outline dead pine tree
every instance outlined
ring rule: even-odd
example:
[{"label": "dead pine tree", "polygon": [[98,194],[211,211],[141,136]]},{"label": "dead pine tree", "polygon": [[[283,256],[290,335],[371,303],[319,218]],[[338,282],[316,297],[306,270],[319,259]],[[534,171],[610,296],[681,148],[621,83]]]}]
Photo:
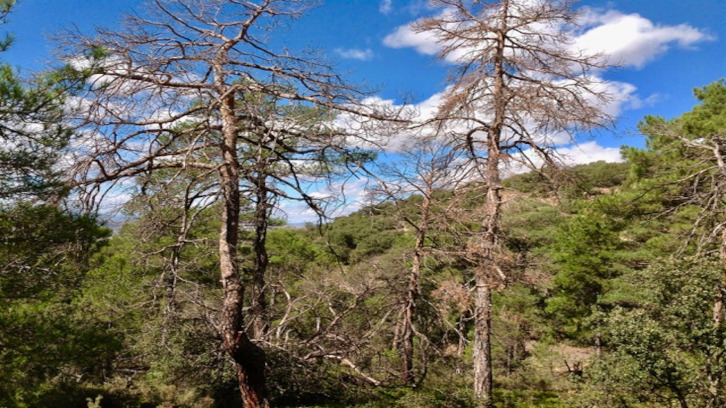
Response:
[{"label": "dead pine tree", "polygon": [[508,279],[501,246],[502,177],[505,166],[517,163],[529,168],[538,168],[537,164],[552,163],[555,148],[563,134],[569,136],[610,125],[611,119],[602,109],[609,97],[595,71],[608,68],[602,57],[575,50],[570,33],[578,17],[569,0],[431,0],[442,9],[439,16],[422,20],[413,27],[414,31],[431,36],[440,47],[439,58],[453,65],[440,107],[432,124],[445,128],[458,147],[467,153],[478,174],[478,180],[486,196],[480,230],[469,243],[469,254],[475,269],[473,298],[474,332],[473,351],[474,393],[480,406],[493,407],[492,392],[493,380],[491,350],[491,313],[492,291]]},{"label": "dead pine tree", "polygon": [[410,386],[416,386],[415,363],[415,337],[423,335],[416,327],[417,315],[417,305],[421,296],[420,288],[425,268],[425,262],[430,252],[430,235],[438,220],[445,211],[444,204],[447,191],[451,192],[470,178],[471,167],[460,165],[465,162],[461,152],[451,148],[447,141],[435,134],[413,135],[405,150],[398,152],[398,159],[389,163],[383,163],[378,166],[378,176],[375,186],[370,189],[369,193],[382,203],[391,203],[398,218],[415,232],[410,271],[408,271],[407,286],[403,297],[397,342],[402,361],[401,374],[401,381]]},{"label": "dead pine tree", "polygon": [[[342,110],[350,113],[349,120],[363,121],[387,116],[378,115],[374,107],[361,108],[358,102],[364,95],[343,82],[330,67],[314,55],[293,55],[289,51],[271,48],[269,39],[316,2],[305,0],[149,0],[145,12],[126,17],[122,28],[115,30],[100,29],[92,37],[70,31],[60,35],[62,58],[69,63],[64,72],[87,78],[73,98],[77,105],[72,118],[77,130],[75,180],[88,207],[97,205],[106,194],[120,191],[125,180],[167,169],[206,172],[214,177],[221,222],[218,247],[221,293],[215,325],[224,349],[235,363],[243,406],[250,408],[269,406],[265,383],[265,352],[246,334],[243,308],[246,288],[240,272],[240,211],[244,201],[243,186],[254,160],[242,153],[252,131],[296,139],[294,151],[287,150],[287,172],[278,174],[277,181],[302,189],[294,163],[313,162],[318,168],[330,151],[342,154],[351,136],[346,130],[332,124]],[[254,101],[261,97],[273,98],[278,103],[303,105],[328,112],[326,125],[314,128],[291,122],[290,116],[279,118],[261,114]],[[268,144],[259,144],[260,148],[273,155],[281,152]],[[309,197],[298,197],[308,203]]]}]

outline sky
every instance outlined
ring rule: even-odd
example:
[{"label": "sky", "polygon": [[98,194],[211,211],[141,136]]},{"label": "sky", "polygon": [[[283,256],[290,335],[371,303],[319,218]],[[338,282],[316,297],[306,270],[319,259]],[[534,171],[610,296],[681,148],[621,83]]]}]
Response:
[{"label": "sky", "polygon": [[[637,133],[637,124],[646,114],[671,118],[690,110],[695,103],[692,90],[710,83],[726,76],[726,0],[582,0],[575,6],[583,11],[582,25],[577,41],[582,47],[607,53],[621,67],[598,73],[609,85],[617,101],[604,108],[618,117],[613,132],[602,133],[595,139],[583,139],[576,145],[563,145],[562,150],[571,156],[573,164],[599,160],[619,161],[619,146],[626,145],[642,147],[644,138]],[[426,37],[412,33],[408,26],[422,17],[435,15],[438,11],[430,8],[426,0],[327,0],[321,6],[311,10],[276,39],[292,49],[312,48],[324,51],[350,81],[371,87],[377,97],[398,105],[404,100],[426,108],[444,88],[448,62],[435,59],[436,46]],[[141,7],[142,0],[20,0],[3,28],[13,33],[16,39],[11,49],[0,55],[1,59],[26,73],[40,69],[53,60],[54,43],[45,38],[66,28],[90,31],[95,26],[113,27],[124,13],[133,12]]]}]

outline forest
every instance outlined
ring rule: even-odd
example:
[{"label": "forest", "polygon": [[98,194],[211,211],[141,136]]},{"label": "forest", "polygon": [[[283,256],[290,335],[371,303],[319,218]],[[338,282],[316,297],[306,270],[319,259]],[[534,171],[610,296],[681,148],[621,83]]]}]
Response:
[{"label": "forest", "polygon": [[[58,35],[59,61],[44,71],[23,77],[6,61],[0,68],[0,408],[58,407],[118,408],[397,407],[634,407],[726,408],[726,82],[721,78],[695,89],[692,109],[675,118],[643,117],[639,125],[645,147],[621,147],[622,162],[565,165],[556,140],[611,131],[615,119],[598,104],[611,98],[592,73],[611,67],[607,59],[568,48],[568,31],[552,29],[572,24],[578,13],[568,0],[433,0],[449,12],[420,21],[413,30],[431,35],[442,49],[438,58],[454,61],[440,106],[429,116],[412,108],[381,103],[314,53],[294,55],[268,39],[280,26],[294,23],[314,3],[306,0],[152,0],[143,14],[128,15],[119,29],[99,28],[91,35],[69,30]],[[365,204],[340,216],[347,203],[341,185],[365,181]],[[301,225],[281,211],[291,203],[307,208],[320,221]],[[11,15],[15,0],[0,0],[0,19]],[[402,138],[407,141],[392,153],[387,144]],[[10,35],[0,46],[13,47]]]}]

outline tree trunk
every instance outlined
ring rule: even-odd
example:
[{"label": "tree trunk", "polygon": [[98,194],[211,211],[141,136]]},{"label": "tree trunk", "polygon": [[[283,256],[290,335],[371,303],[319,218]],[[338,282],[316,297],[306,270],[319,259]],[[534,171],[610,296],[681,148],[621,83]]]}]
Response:
[{"label": "tree trunk", "polygon": [[500,221],[501,213],[501,178],[499,166],[501,161],[500,139],[503,126],[504,111],[506,103],[502,97],[504,88],[501,65],[495,65],[496,76],[494,83],[495,116],[493,124],[488,133],[488,143],[486,163],[484,174],[487,192],[485,206],[485,216],[482,226],[482,234],[480,241],[476,247],[479,264],[476,269],[476,284],[474,300],[474,393],[479,405],[483,407],[493,407],[493,380],[490,338],[491,334],[491,294],[493,283],[500,273],[498,252],[499,248]]},{"label": "tree trunk", "polygon": [[474,371],[474,391],[477,402],[477,406],[485,408],[493,407],[493,378],[491,354],[491,288],[486,277],[479,273],[476,279],[474,317],[474,326],[475,326],[473,351]]},{"label": "tree trunk", "polygon": [[252,342],[244,331],[243,312],[244,288],[239,273],[238,253],[240,200],[239,179],[239,167],[237,148],[238,130],[234,113],[235,98],[233,93],[224,92],[223,70],[220,64],[215,69],[215,82],[223,95],[220,108],[222,124],[222,141],[220,145],[224,162],[219,171],[223,198],[222,219],[219,244],[219,255],[221,282],[223,290],[223,300],[220,323],[220,332],[225,350],[235,362],[238,376],[240,390],[244,408],[265,408],[269,406],[266,398],[265,377],[265,358],[264,351]]},{"label": "tree trunk", "polygon": [[[486,201],[484,205],[485,216],[482,225],[482,235],[477,246],[479,263],[476,269],[474,305],[474,394],[479,406],[488,408],[494,406],[493,395],[493,378],[491,348],[491,340],[492,284],[501,272],[498,253],[499,249],[501,206],[501,175],[500,164],[502,160],[501,139],[508,101],[505,94],[504,71],[503,63],[504,59],[505,40],[503,31],[497,31],[497,48],[494,60],[494,70],[492,96],[493,110],[493,119],[487,133],[487,155],[484,170],[484,177],[486,188]],[[509,4],[507,0],[503,0],[501,28],[507,27],[507,20]]]},{"label": "tree trunk", "polygon": [[474,375],[474,394],[477,401],[477,406],[489,408],[494,406],[493,397],[493,375],[491,349],[492,284],[498,274],[499,266],[497,262],[499,223],[501,204],[499,181],[499,150],[493,146],[489,148],[490,154],[487,164],[487,173],[488,191],[485,206],[486,216],[483,228],[484,232],[480,246],[478,247],[481,264],[476,268],[474,302],[474,348],[473,353]]},{"label": "tree trunk", "polygon": [[424,249],[428,225],[431,189],[429,188],[422,204],[421,211],[421,219],[417,232],[417,236],[414,251],[414,257],[409,279],[409,284],[405,301],[404,320],[402,338],[402,352],[403,364],[402,381],[406,384],[413,385],[415,380],[413,371],[414,365],[414,321],[416,302],[419,296],[419,285],[424,254]]},{"label": "tree trunk", "polygon": [[401,346],[402,348],[402,382],[410,386],[414,384],[413,362],[414,356],[414,342],[413,321],[415,310],[415,300],[417,296],[414,289],[411,289],[418,277],[412,272],[407,293],[404,315]]},{"label": "tree trunk", "polygon": [[265,368],[265,355],[263,350],[258,346],[249,340],[245,333],[240,339],[240,346],[234,358],[236,363],[237,372],[239,387],[244,408],[269,408],[267,397],[264,372]]},{"label": "tree trunk", "polygon": [[487,199],[485,205],[485,219],[483,225],[483,235],[476,248],[480,264],[476,267],[474,302],[474,347],[473,354],[474,376],[474,393],[478,406],[488,408],[494,406],[493,399],[493,378],[491,348],[491,323],[493,282],[498,279],[501,272],[498,262],[500,216],[501,206],[499,165],[500,154],[498,144],[489,146],[489,155],[486,166],[487,188]]},{"label": "tree trunk", "polygon": [[254,218],[255,235],[254,237],[253,248],[255,256],[255,261],[253,273],[253,281],[251,305],[251,309],[253,321],[253,334],[255,339],[260,340],[265,340],[269,329],[269,322],[267,306],[266,287],[266,274],[269,262],[269,258],[266,249],[266,239],[269,221],[268,202],[268,198],[265,175],[262,171],[258,171],[256,178],[256,206]]}]

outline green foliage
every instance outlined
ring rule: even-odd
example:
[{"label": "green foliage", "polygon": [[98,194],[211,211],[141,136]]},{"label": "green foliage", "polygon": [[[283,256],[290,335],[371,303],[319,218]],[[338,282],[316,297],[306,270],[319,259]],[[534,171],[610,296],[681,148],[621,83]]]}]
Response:
[{"label": "green foliage", "polygon": [[513,176],[504,180],[504,186],[523,193],[534,193],[540,195],[547,195],[557,190],[560,194],[570,197],[580,197],[584,194],[596,195],[623,184],[628,175],[629,167],[628,163],[609,163],[602,161],[559,169],[547,169],[537,172],[531,172]]},{"label": "green foliage", "polygon": [[[9,14],[12,8],[16,4],[16,0],[0,0],[0,24],[6,23],[8,14]],[[4,39],[0,40],[0,52],[5,51],[13,43],[14,38],[10,33],[6,34]]]},{"label": "green foliage", "polygon": [[367,257],[382,254],[399,242],[401,235],[398,230],[399,222],[385,209],[371,207],[357,212],[348,216],[337,219],[335,223],[325,227],[325,236],[332,252],[340,262],[347,264],[356,263]]},{"label": "green foliage", "polygon": [[[83,383],[86,388],[103,397],[102,406],[156,407],[164,403],[187,407],[211,407],[216,400],[224,407],[240,403],[232,398],[226,406],[224,397],[214,398],[216,394],[235,396],[233,384],[228,381],[234,374],[220,349],[216,332],[204,317],[203,306],[216,297],[218,288],[214,254],[215,248],[208,246],[206,222],[191,230],[188,236],[198,245],[185,245],[179,253],[182,266],[176,271],[179,282],[170,288],[172,246],[158,252],[159,245],[174,243],[172,229],[165,232],[154,229],[154,220],[143,217],[133,222],[127,222],[111,239],[108,246],[96,256],[94,269],[89,272],[78,300],[78,307],[105,324],[106,332],[119,338],[123,352],[111,357],[105,381]],[[202,213],[199,220],[210,220]]]},{"label": "green foliage", "polygon": [[[56,165],[71,137],[71,133],[62,122],[64,94],[58,82],[49,77],[41,76],[39,80],[27,81],[19,77],[15,70],[8,64],[0,63],[0,120],[3,124],[0,128],[0,201],[14,200],[30,197],[48,199],[48,193],[62,194],[64,191],[61,174]],[[15,0],[1,0],[0,5],[0,24],[5,22],[6,17],[15,3]],[[8,48],[13,40],[10,34],[0,41],[0,52]]]},{"label": "green foliage", "polygon": [[695,138],[702,137],[716,138],[721,137],[726,129],[726,82],[723,78],[702,88],[696,88],[694,92],[696,99],[701,103],[693,108],[691,112],[683,114],[678,121],[682,123],[685,134],[690,135]]},{"label": "green foliage", "polygon": [[322,248],[319,244],[311,242],[315,239],[315,232],[308,230],[285,228],[271,230],[268,234],[268,248],[270,267],[279,270],[281,274],[288,275],[299,276],[312,265],[319,263],[326,264],[334,262],[334,258],[326,249]]},{"label": "green foliage", "polygon": [[553,282],[553,296],[547,300],[547,310],[551,317],[559,323],[555,326],[565,334],[571,336],[577,335],[584,327],[586,317],[590,315],[594,306],[598,304],[599,298],[605,291],[609,280],[615,277],[613,265],[614,252],[618,247],[619,242],[617,228],[606,216],[595,213],[572,216],[562,227],[551,250],[551,256],[558,267],[558,271]]},{"label": "green foliage", "polygon": [[[426,375],[416,389],[391,388],[401,360],[395,348],[396,315],[406,285],[413,231],[397,220],[393,207],[379,204],[323,226],[323,236],[315,228],[273,228],[268,235],[271,344],[280,345],[268,350],[269,384],[274,403],[280,406],[331,406],[473,407],[469,389],[470,348],[459,351],[457,328],[471,335],[465,264],[452,257],[431,257],[426,261],[416,328],[427,336],[417,339],[417,365],[426,367]],[[571,200],[564,210],[534,195],[508,202],[503,220],[508,232],[504,241],[511,255],[515,282],[494,297],[494,363],[497,374],[496,397],[499,407],[548,407],[576,406],[575,394],[583,401],[634,401],[635,388],[620,396],[608,391],[609,386],[642,379],[604,371],[605,360],[590,367],[585,361],[595,350],[574,349],[548,337],[550,333],[563,334],[590,345],[596,322],[602,332],[610,310],[618,305],[634,308],[640,299],[629,292],[633,287],[642,292],[643,282],[631,273],[665,246],[652,240],[669,234],[668,228],[661,232],[649,231],[638,206],[626,205],[632,198],[630,190],[602,194],[595,199]],[[98,353],[105,358],[106,381],[88,380],[72,388],[58,383],[25,401],[56,401],[63,395],[78,405],[101,394],[103,406],[148,406],[215,407],[235,406],[235,374],[219,349],[219,339],[206,317],[206,307],[215,307],[219,289],[216,276],[216,207],[200,211],[186,237],[190,243],[180,247],[174,298],[169,297],[168,279],[182,218],[175,206],[163,205],[178,199],[173,190],[155,191],[149,183],[145,195],[132,203],[138,218],[125,224],[95,258],[95,268],[85,275],[71,304],[106,328],[93,336],[108,336],[107,351]],[[354,371],[329,358],[304,358],[321,350],[344,350],[360,371],[383,381],[384,387],[372,387]],[[440,249],[455,250],[459,238],[434,229],[429,243]],[[416,197],[412,197],[395,209],[415,218]],[[622,365],[635,368],[637,363],[625,355]],[[243,244],[239,249],[243,257],[250,250]],[[443,195],[441,209],[451,197]],[[89,337],[77,341],[93,345]],[[78,366],[88,364],[77,356]]]},{"label": "green foliage", "polygon": [[91,254],[102,246],[110,231],[99,226],[92,218],[68,214],[55,207],[23,204],[0,210],[0,291],[2,306],[0,310],[0,405],[11,407],[39,406],[39,402],[64,384],[72,384],[78,376],[96,380],[101,377],[111,358],[120,348],[119,338],[105,329],[103,322],[94,316],[87,316],[79,306],[78,295],[88,271]]},{"label": "green foliage", "polygon": [[606,342],[615,352],[594,366],[591,381],[601,382],[609,388],[603,391],[613,394],[607,398],[625,401],[633,398],[660,404],[676,401],[689,406],[721,406],[723,394],[724,358],[723,351],[726,346],[726,327],[723,322],[714,322],[713,311],[716,293],[723,290],[725,284],[723,266],[719,260],[705,257],[660,260],[636,275],[641,287],[641,304],[633,310],[617,309],[606,319]]},{"label": "green foliage", "polygon": [[79,287],[85,273],[90,254],[99,248],[110,234],[109,230],[99,226],[93,218],[67,214],[55,207],[39,205],[20,204],[9,208],[0,209],[0,259],[4,266],[0,275],[0,297],[8,300],[29,298],[38,299],[68,296]]},{"label": "green foliage", "polygon": [[640,129],[647,137],[647,150],[628,149],[627,153],[633,164],[633,176],[631,182],[643,192],[644,201],[650,202],[652,209],[671,215],[669,221],[673,224],[680,224],[681,241],[688,250],[698,249],[705,250],[714,248],[726,208],[722,199],[726,192],[726,181],[722,157],[726,131],[726,84],[722,79],[705,87],[694,90],[699,103],[691,111],[671,120],[649,116],[640,125]]}]

